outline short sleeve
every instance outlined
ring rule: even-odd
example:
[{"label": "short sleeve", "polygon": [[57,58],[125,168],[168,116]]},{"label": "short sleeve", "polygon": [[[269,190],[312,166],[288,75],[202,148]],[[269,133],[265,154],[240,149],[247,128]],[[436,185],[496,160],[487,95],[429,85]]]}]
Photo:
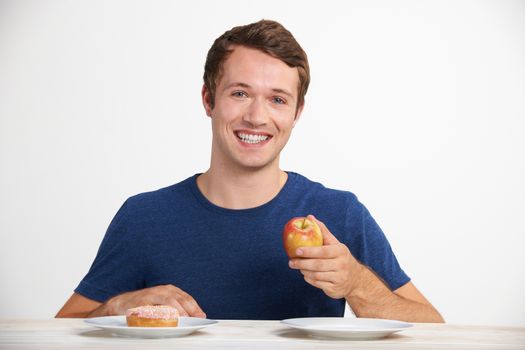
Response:
[{"label": "short sleeve", "polygon": [[351,232],[350,237],[349,248],[355,258],[375,272],[387,285],[391,290],[395,290],[402,286],[410,281],[410,279],[400,266],[396,257],[385,235],[366,207],[362,204],[354,197],[349,206],[349,210],[347,214],[346,223],[347,229]]},{"label": "short sleeve", "polygon": [[134,231],[130,222],[130,218],[128,200],[121,207],[111,222],[102,241],[94,261],[86,275],[75,290],[75,292],[95,301],[104,302],[108,299],[116,295],[126,292],[143,288],[143,265],[139,240]]}]

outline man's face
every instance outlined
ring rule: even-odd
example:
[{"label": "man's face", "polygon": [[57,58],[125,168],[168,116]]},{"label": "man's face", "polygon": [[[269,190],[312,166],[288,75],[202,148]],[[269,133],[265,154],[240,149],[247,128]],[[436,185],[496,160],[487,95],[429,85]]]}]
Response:
[{"label": "man's face", "polygon": [[297,99],[299,79],[297,68],[291,68],[281,61],[261,51],[241,46],[235,46],[233,51],[223,65],[223,74],[216,87],[214,109],[211,108],[210,97],[206,87],[203,87],[202,96],[207,115],[212,118],[213,141],[212,146],[212,157],[216,163],[228,168],[257,169],[273,165],[278,167],[279,155],[289,138],[293,127],[302,110],[302,106],[297,110]]}]

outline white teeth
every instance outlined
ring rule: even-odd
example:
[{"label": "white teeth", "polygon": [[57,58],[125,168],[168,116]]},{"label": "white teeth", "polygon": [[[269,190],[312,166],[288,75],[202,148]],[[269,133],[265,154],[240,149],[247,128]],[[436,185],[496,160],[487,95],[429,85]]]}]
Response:
[{"label": "white teeth", "polygon": [[266,135],[257,135],[242,133],[242,132],[237,134],[240,139],[244,142],[253,144],[254,143],[258,143],[267,139],[269,137]]}]

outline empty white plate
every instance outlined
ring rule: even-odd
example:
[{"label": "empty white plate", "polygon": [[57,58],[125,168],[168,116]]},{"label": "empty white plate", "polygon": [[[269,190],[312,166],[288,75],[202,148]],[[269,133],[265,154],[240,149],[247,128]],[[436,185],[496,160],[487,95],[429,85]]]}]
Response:
[{"label": "empty white plate", "polygon": [[85,319],[86,323],[93,326],[110,331],[112,334],[127,337],[154,338],[179,337],[188,335],[198,330],[218,323],[218,321],[192,317],[179,317],[179,325],[176,327],[127,327],[126,316],[108,316],[106,317],[100,317]]},{"label": "empty white plate", "polygon": [[300,318],[288,319],[281,321],[284,324],[317,337],[328,338],[350,339],[357,340],[367,340],[383,338],[393,333],[412,327],[412,324],[400,321],[379,319],[357,318],[321,317],[323,318]]}]

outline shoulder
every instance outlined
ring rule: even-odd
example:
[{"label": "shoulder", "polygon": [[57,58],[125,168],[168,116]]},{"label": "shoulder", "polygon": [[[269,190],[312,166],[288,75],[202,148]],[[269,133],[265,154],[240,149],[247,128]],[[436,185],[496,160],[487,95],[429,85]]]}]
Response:
[{"label": "shoulder", "polygon": [[292,172],[288,172],[295,184],[295,190],[306,194],[314,199],[323,203],[331,203],[339,207],[344,206],[351,208],[359,208],[361,205],[356,195],[352,192],[348,190],[344,190],[327,187],[318,181],[312,180],[300,174]]},{"label": "shoulder", "polygon": [[191,182],[194,181],[194,176],[191,177],[172,185],[155,190],[140,193],[132,196],[127,199],[124,205],[128,213],[138,214],[142,214],[146,212],[155,212],[162,211],[167,208],[179,205],[187,200],[187,196],[191,196]]},{"label": "shoulder", "polygon": [[364,230],[363,226],[366,209],[355,194],[351,191],[332,188],[298,174],[292,173],[291,175],[295,184],[294,189],[296,195],[294,203],[300,203],[300,209],[305,213],[311,213],[327,225],[331,232],[342,242],[349,244],[353,242],[363,234]]}]

